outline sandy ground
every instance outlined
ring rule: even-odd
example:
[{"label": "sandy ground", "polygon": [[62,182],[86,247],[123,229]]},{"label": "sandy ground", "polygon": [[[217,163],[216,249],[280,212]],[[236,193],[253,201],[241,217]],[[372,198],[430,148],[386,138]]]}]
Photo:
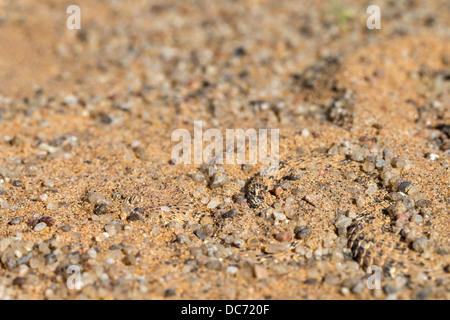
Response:
[{"label": "sandy ground", "polygon": [[[446,299],[450,297],[449,220],[450,198],[450,48],[449,35],[450,9],[448,1],[381,1],[382,29],[367,30],[366,1],[157,1],[78,1],[82,14],[82,30],[66,29],[68,1],[2,1],[0,7],[0,298],[7,299]],[[295,179],[272,178],[262,207],[250,206],[249,187],[263,165],[182,164],[171,158],[173,130],[194,130],[194,121],[202,121],[204,129],[278,129],[280,133],[280,159],[298,174]],[[382,268],[381,289],[368,288],[365,258],[377,253],[389,257],[371,263]],[[361,220],[364,240],[358,240],[359,247],[370,241],[372,253],[360,254],[352,238],[353,227]],[[396,175],[418,187],[416,192],[403,190],[386,176]],[[73,289],[66,284],[73,283],[75,269],[80,271],[81,288]],[[396,209],[406,199],[414,202],[410,208]],[[408,166],[399,165],[399,159],[407,159]]]}]

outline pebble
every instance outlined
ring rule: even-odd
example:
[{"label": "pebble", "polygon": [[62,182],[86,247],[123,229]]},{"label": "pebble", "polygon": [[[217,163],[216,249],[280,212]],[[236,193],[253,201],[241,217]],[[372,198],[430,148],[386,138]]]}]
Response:
[{"label": "pebble", "polygon": [[98,215],[102,215],[108,212],[109,208],[107,204],[105,203],[98,203],[100,204],[96,204],[94,208],[94,214]]},{"label": "pebble", "polygon": [[213,259],[206,263],[205,267],[211,270],[220,271],[222,270],[222,266],[221,262],[217,259]]},{"label": "pebble", "polygon": [[228,266],[226,270],[226,272],[231,274],[234,275],[239,271],[237,270],[239,270],[237,266]]},{"label": "pebble", "polygon": [[169,297],[177,295],[176,294],[176,293],[174,289],[167,289],[164,294],[165,297]]},{"label": "pebble", "polygon": [[54,188],[55,186],[55,185],[54,181],[50,180],[46,180],[43,184],[44,186],[50,188]]},{"label": "pebble", "polygon": [[190,176],[194,182],[199,183],[206,183],[206,176],[202,173],[198,172],[196,173],[195,173],[191,175]]},{"label": "pebble", "polygon": [[47,224],[45,222],[41,222],[39,223],[34,227],[34,231],[39,232],[43,230],[47,227]]},{"label": "pebble", "polygon": [[213,197],[215,198],[212,198],[209,202],[207,206],[208,209],[213,209],[217,208],[220,204],[221,203],[221,199],[217,197]]},{"label": "pebble", "polygon": [[279,186],[274,189],[274,193],[276,196],[280,196],[283,192],[284,191],[282,187],[280,186]]},{"label": "pebble", "polygon": [[311,231],[311,229],[310,228],[298,226],[294,230],[295,235],[297,239],[305,239],[310,235]]},{"label": "pebble", "polygon": [[414,241],[412,245],[413,250],[420,253],[420,252],[424,252],[427,248],[428,245],[427,240],[425,237],[421,237],[414,240]]},{"label": "pebble", "polygon": [[8,223],[11,225],[17,225],[21,223],[21,218],[19,217],[15,217]]},{"label": "pebble", "polygon": [[375,169],[375,164],[371,162],[366,162],[368,161],[364,162],[363,166],[362,167],[363,171],[367,173],[373,172]]},{"label": "pebble", "polygon": [[23,182],[21,180],[15,179],[13,180],[12,181],[12,185],[16,187],[18,187],[23,186]]},{"label": "pebble", "polygon": [[236,209],[233,209],[229,210],[225,212],[220,216],[223,218],[232,218],[236,216],[237,216],[238,213]]},{"label": "pebble", "polygon": [[310,135],[310,134],[309,130],[305,128],[306,129],[302,129],[301,134],[302,137],[305,138],[309,137]]},{"label": "pebble", "polygon": [[308,203],[314,206],[318,205],[317,204],[317,196],[314,194],[307,194],[306,196],[305,194],[304,200]]},{"label": "pebble", "polygon": [[263,266],[259,264],[255,264],[253,268],[253,271],[255,276],[257,280],[263,279],[268,277],[268,273],[266,268]]},{"label": "pebble", "polygon": [[195,234],[200,240],[204,240],[206,237],[206,236],[202,229],[198,229],[194,232]]},{"label": "pebble", "polygon": [[189,242],[189,238],[183,233],[181,233],[177,235],[177,241],[181,244],[187,243]]},{"label": "pebble", "polygon": [[70,232],[71,230],[71,226],[70,224],[66,224],[62,226],[61,229],[62,231],[66,232]]},{"label": "pebble", "polygon": [[209,186],[210,186],[210,189],[215,189],[221,187],[230,181],[227,175],[225,175],[215,174],[212,179]]},{"label": "pebble", "polygon": [[284,242],[288,242],[292,240],[292,233],[288,231],[282,231],[278,233],[277,233],[275,238],[276,238],[277,241]]},{"label": "pebble", "polygon": [[411,182],[407,181],[404,181],[400,183],[398,187],[398,191],[402,192],[403,193],[408,193],[408,192],[412,186],[413,186]]},{"label": "pebble", "polygon": [[142,216],[137,212],[133,212],[128,216],[127,220],[132,221],[137,221],[142,220]]},{"label": "pebble", "polygon": [[284,243],[280,244],[268,244],[265,248],[265,252],[269,254],[274,254],[286,251],[290,249],[290,247],[289,243]]}]

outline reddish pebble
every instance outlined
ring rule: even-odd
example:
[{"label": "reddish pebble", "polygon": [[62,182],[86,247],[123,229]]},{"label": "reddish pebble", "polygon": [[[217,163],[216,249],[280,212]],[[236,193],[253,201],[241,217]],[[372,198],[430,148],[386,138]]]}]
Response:
[{"label": "reddish pebble", "polygon": [[278,196],[282,194],[283,192],[283,188],[279,186],[275,188],[274,191],[275,195]]},{"label": "reddish pebble", "polygon": [[276,240],[282,242],[288,242],[292,240],[292,236],[291,232],[287,231],[282,231],[276,234]]},{"label": "reddish pebble", "polygon": [[316,206],[316,202],[317,198],[315,194],[309,194],[304,197],[304,199],[305,201],[314,206]]},{"label": "reddish pebble", "polygon": [[409,219],[410,217],[411,216],[409,211],[407,211],[401,214],[397,215],[397,221],[399,220],[403,220],[405,221]]}]

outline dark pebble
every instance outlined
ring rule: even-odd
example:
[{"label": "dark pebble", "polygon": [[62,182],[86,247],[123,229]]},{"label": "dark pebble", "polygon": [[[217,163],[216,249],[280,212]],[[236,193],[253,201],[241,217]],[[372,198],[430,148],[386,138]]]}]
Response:
[{"label": "dark pebble", "polygon": [[420,200],[415,203],[416,207],[421,208],[425,208],[431,206],[431,202],[430,200],[422,199]]},{"label": "dark pebble", "polygon": [[164,296],[167,297],[175,296],[176,294],[175,290],[173,289],[167,289],[165,292]]},{"label": "dark pebble", "polygon": [[28,254],[22,257],[17,260],[17,265],[25,264],[29,262],[33,257],[33,254],[31,253]]},{"label": "dark pebble", "polygon": [[232,209],[228,211],[226,211],[226,212],[222,214],[222,218],[232,218],[236,216],[237,215],[237,211],[236,209]]},{"label": "dark pebble", "polygon": [[303,284],[313,285],[317,283],[317,280],[313,278],[309,278],[303,282],[305,283]]},{"label": "dark pebble", "polygon": [[19,187],[23,185],[22,181],[17,179],[13,179],[15,180],[12,180],[12,185],[16,187]]},{"label": "dark pebble", "polygon": [[450,264],[447,264],[444,268],[444,270],[446,273],[450,273]]},{"label": "dark pebble", "polygon": [[398,188],[399,191],[405,193],[407,193],[412,186],[412,183],[408,181],[404,181],[402,182],[401,182]]},{"label": "dark pebble", "polygon": [[9,223],[11,225],[17,225],[21,223],[21,219],[20,217],[16,217],[12,219]]},{"label": "dark pebble", "polygon": [[198,265],[197,264],[197,260],[193,259],[188,259],[184,261],[184,264],[194,266]]},{"label": "dark pebble", "polygon": [[20,286],[20,287],[24,285],[25,285],[26,282],[26,278],[22,277],[17,277],[13,280],[12,284],[16,286]]},{"label": "dark pebble", "polygon": [[311,233],[311,229],[310,228],[302,227],[296,227],[294,230],[294,232],[296,236],[297,239],[303,239],[307,238],[310,234]]},{"label": "dark pebble", "polygon": [[54,219],[50,217],[46,216],[47,217],[43,217],[38,220],[38,223],[44,222],[47,226],[53,226],[55,223]]},{"label": "dark pebble", "polygon": [[206,237],[206,236],[202,229],[198,229],[194,232],[195,234],[200,240],[204,240]]},{"label": "dark pebble", "polygon": [[99,215],[100,215],[104,214],[108,212],[108,205],[105,203],[102,203],[95,205],[94,210],[94,214]]},{"label": "dark pebble", "polygon": [[236,203],[240,203],[244,201],[246,201],[245,195],[243,193],[240,193],[236,194],[232,196],[232,200]]},{"label": "dark pebble", "polygon": [[415,297],[416,300],[426,300],[430,296],[432,292],[431,288],[424,288],[420,290],[419,291]]},{"label": "dark pebble", "polygon": [[236,57],[241,57],[245,55],[246,53],[246,51],[244,47],[240,46],[238,47],[234,50],[233,56],[234,55]]},{"label": "dark pebble", "polygon": [[384,285],[383,288],[383,290],[387,295],[396,293],[397,291],[398,290],[394,287],[390,285]]},{"label": "dark pebble", "polygon": [[142,220],[142,218],[140,214],[136,212],[132,212],[128,217],[127,219],[130,221],[137,221]]},{"label": "dark pebble", "polygon": [[47,264],[51,264],[56,262],[57,260],[57,258],[55,254],[51,253],[44,255],[44,259],[45,258]]}]

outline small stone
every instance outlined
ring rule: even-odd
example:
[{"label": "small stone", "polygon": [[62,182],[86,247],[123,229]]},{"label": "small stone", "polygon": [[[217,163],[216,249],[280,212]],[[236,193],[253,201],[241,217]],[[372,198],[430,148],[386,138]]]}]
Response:
[{"label": "small stone", "polygon": [[38,196],[38,200],[42,202],[46,202],[48,199],[48,195],[46,194],[42,194]]},{"label": "small stone", "polygon": [[45,222],[41,222],[39,223],[34,227],[34,231],[37,232],[39,232],[43,230],[47,227],[47,224]]},{"label": "small stone", "polygon": [[234,275],[238,272],[239,268],[238,270],[238,267],[234,266],[229,266],[228,268],[227,266],[226,272],[231,274]]},{"label": "small stone", "polygon": [[199,172],[195,173],[191,175],[190,176],[194,182],[199,183],[205,183],[206,181],[206,176],[202,173]]},{"label": "small stone", "polygon": [[314,206],[318,205],[317,204],[317,196],[314,194],[307,194],[304,198],[305,201],[310,204]]},{"label": "small stone", "polygon": [[391,217],[396,217],[404,213],[407,209],[402,201],[399,201],[389,206],[387,210]]},{"label": "small stone", "polygon": [[255,264],[253,268],[254,276],[255,274],[256,279],[263,279],[268,277],[268,273],[265,267],[261,265],[257,264]]},{"label": "small stone", "polygon": [[70,232],[71,230],[71,226],[70,224],[66,224],[62,226],[61,229],[62,231],[66,232]]},{"label": "small stone", "polygon": [[383,151],[383,155],[384,159],[385,160],[390,162],[393,157],[394,159],[397,155],[392,151],[393,150],[389,148],[385,148]]},{"label": "small stone", "polygon": [[306,138],[310,136],[310,133],[308,129],[304,128],[303,130],[302,128],[301,135],[303,138]]},{"label": "small stone", "polygon": [[45,258],[47,264],[51,264],[56,262],[57,260],[57,256],[55,254],[51,253],[44,255],[44,259]]},{"label": "small stone", "polygon": [[423,199],[421,200],[420,200],[415,203],[416,207],[421,208],[426,208],[431,206],[431,201],[429,200]]},{"label": "small stone", "polygon": [[375,164],[376,168],[378,169],[382,169],[387,163],[386,161],[380,158],[377,158]]},{"label": "small stone", "polygon": [[233,209],[229,210],[225,212],[220,216],[223,218],[232,218],[236,216],[237,215],[237,211],[236,209]]},{"label": "small stone", "polygon": [[277,196],[281,195],[283,192],[284,191],[282,187],[280,186],[276,187],[274,190],[274,194]]},{"label": "small stone", "polygon": [[135,147],[133,150],[135,154],[135,156],[139,159],[144,161],[148,161],[148,157],[147,156],[144,148],[142,147]]},{"label": "small stone", "polygon": [[195,234],[200,240],[204,240],[206,237],[206,236],[202,229],[198,229],[194,232]]},{"label": "small stone", "polygon": [[221,201],[220,198],[216,197],[212,198],[209,202],[207,206],[208,209],[214,209],[218,207]]},{"label": "small stone", "polygon": [[220,271],[222,270],[222,265],[220,261],[216,259],[213,259],[206,263],[205,267],[211,270]]},{"label": "small stone", "polygon": [[57,210],[59,207],[60,206],[56,203],[48,203],[47,205],[47,209],[50,210]]},{"label": "small stone", "polygon": [[209,185],[211,189],[215,189],[221,187],[227,183],[229,182],[229,180],[228,176],[225,175],[215,174]]},{"label": "small stone", "polygon": [[305,239],[310,235],[311,231],[311,229],[310,228],[298,226],[294,230],[295,235],[297,239]]},{"label": "small stone", "polygon": [[269,254],[274,254],[286,251],[290,249],[290,247],[289,243],[284,243],[280,244],[268,244],[265,248],[265,252]]},{"label": "small stone", "polygon": [[42,217],[38,220],[39,224],[40,222],[44,222],[47,226],[53,226],[55,224],[55,220],[51,217],[49,217],[45,216],[47,217]]},{"label": "small stone", "polygon": [[12,185],[16,187],[18,187],[23,186],[23,182],[21,180],[15,179],[13,180],[12,181]]},{"label": "small stone", "polygon": [[21,218],[19,217],[15,217],[8,223],[11,225],[17,225],[21,223]]},{"label": "small stone", "polygon": [[165,297],[170,297],[176,295],[176,293],[174,289],[167,289],[164,294]]},{"label": "small stone", "polygon": [[365,159],[363,153],[359,150],[355,150],[351,155],[351,157],[350,155],[351,160],[359,162],[363,162]]},{"label": "small stone", "polygon": [[361,196],[356,199],[356,204],[359,209],[361,209],[366,205],[366,201],[365,197]]},{"label": "small stone", "polygon": [[206,216],[202,218],[200,222],[201,225],[204,226],[210,225],[214,224],[214,220],[210,217],[208,216]]},{"label": "small stone", "polygon": [[288,231],[282,231],[276,234],[276,240],[282,242],[288,242],[292,240],[292,233]]},{"label": "small stone", "polygon": [[105,200],[102,194],[94,193],[95,194],[91,194],[87,197],[87,201],[92,204],[97,204]]},{"label": "small stone", "polygon": [[402,198],[403,200],[404,194],[396,192],[392,192],[388,194],[388,197],[393,201],[400,201]]},{"label": "small stone", "polygon": [[27,280],[25,277],[16,277],[13,281],[12,283],[13,285],[21,287],[25,285]]},{"label": "small stone", "polygon": [[403,193],[408,193],[409,189],[413,186],[411,182],[407,181],[404,181],[400,183],[398,187],[398,191],[402,192]]},{"label": "small stone", "polygon": [[141,215],[137,212],[133,212],[128,216],[127,220],[130,221],[137,221],[142,220],[142,219]]},{"label": "small stone", "polygon": [[105,203],[100,203],[96,205],[95,204],[94,210],[94,214],[99,215],[101,215],[107,213],[109,209],[107,204]]},{"label": "small stone", "polygon": [[416,214],[414,215],[409,219],[413,222],[418,225],[420,225],[423,221],[423,217],[420,215]]},{"label": "small stone", "polygon": [[284,180],[280,183],[280,187],[284,190],[289,190],[291,186],[289,182],[290,181]]},{"label": "small stone", "polygon": [[181,233],[177,235],[177,241],[181,244],[187,243],[189,242],[189,238],[183,233]]},{"label": "small stone", "polygon": [[413,250],[420,253],[425,251],[428,245],[427,240],[425,237],[421,237],[414,240],[414,241],[412,245]]},{"label": "small stone", "polygon": [[344,215],[340,215],[338,219],[335,224],[336,228],[341,229],[347,229],[350,225],[352,223],[352,219]]},{"label": "small stone", "polygon": [[362,168],[364,172],[369,173],[374,171],[375,169],[375,164],[371,162],[366,161],[363,165]]}]

